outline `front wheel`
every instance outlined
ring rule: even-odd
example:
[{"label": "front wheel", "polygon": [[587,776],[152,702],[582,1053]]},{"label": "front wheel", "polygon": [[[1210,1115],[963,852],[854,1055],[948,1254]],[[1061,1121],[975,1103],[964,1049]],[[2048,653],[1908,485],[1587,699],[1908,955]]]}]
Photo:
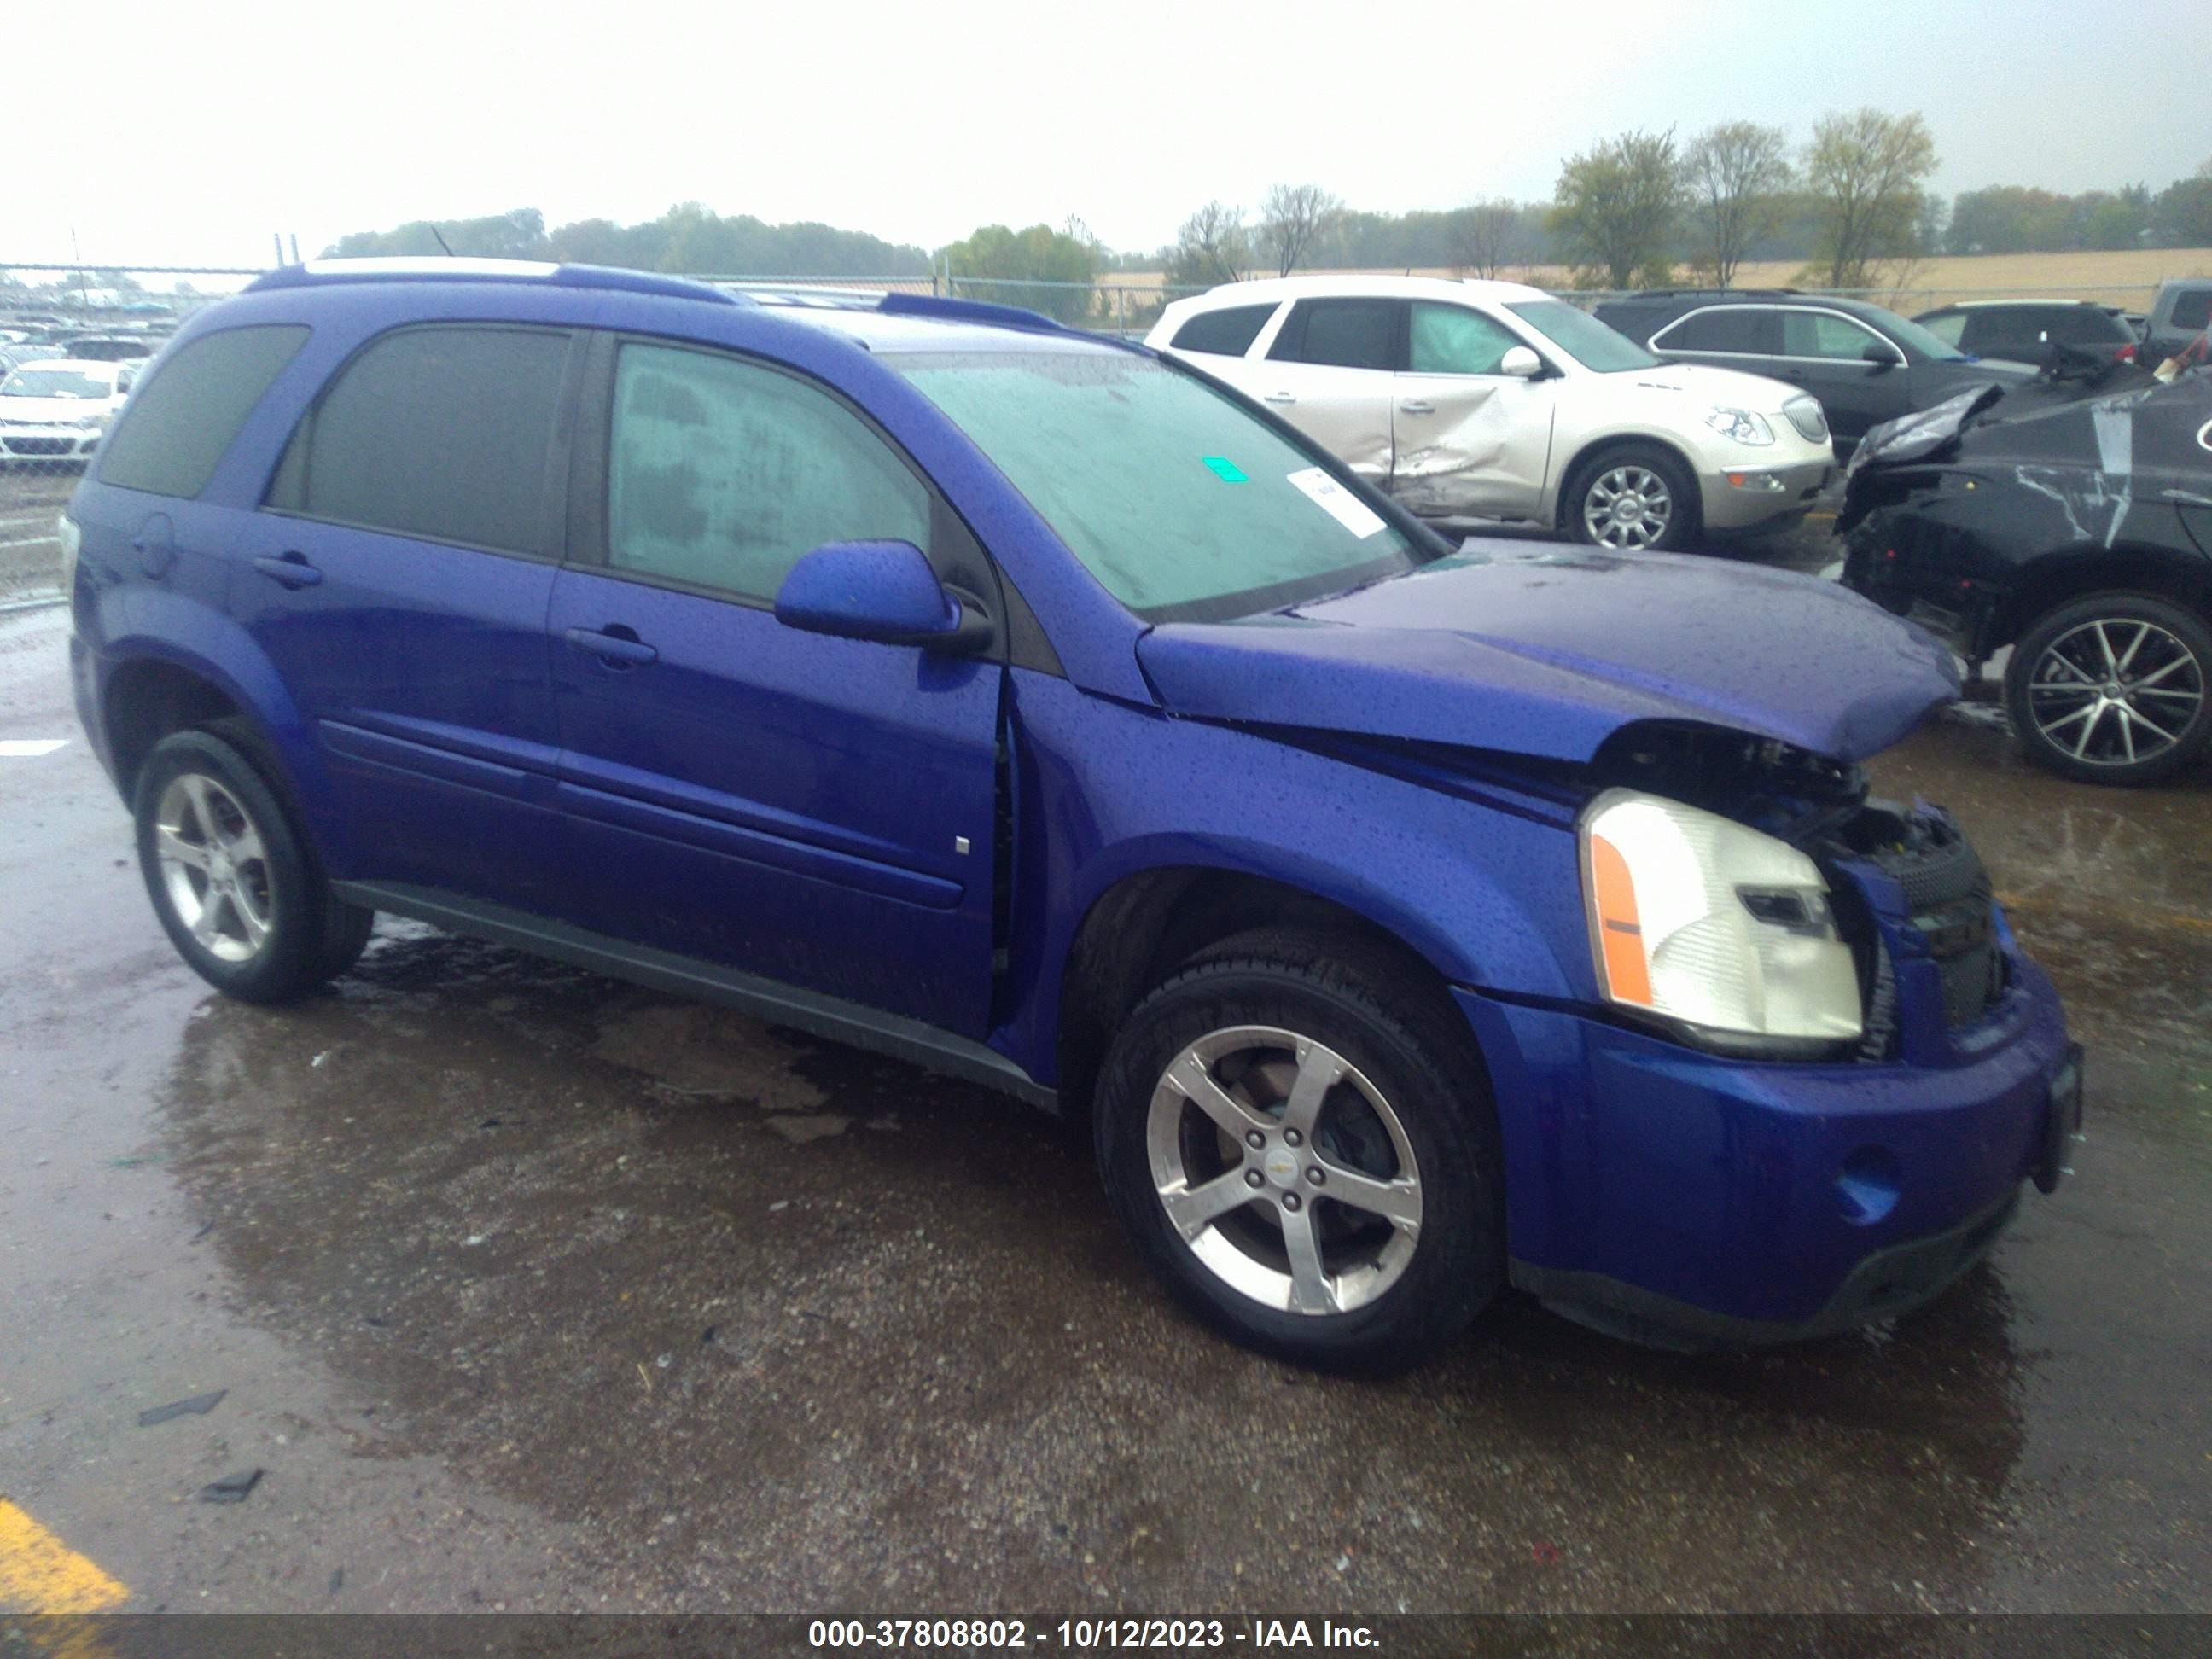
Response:
[{"label": "front wheel", "polygon": [[1205,951],[1139,1005],[1114,1042],[1101,1079],[1094,1120],[1097,1153],[1109,1197],[1147,1261],[1189,1308],[1226,1334],[1269,1353],[1333,1369],[1372,1372],[1401,1370],[1461,1333],[1504,1283],[1504,1243],[1498,1133],[1478,1055],[1454,1012],[1415,972],[1364,942],[1259,932]]},{"label": "front wheel", "polygon": [[1609,450],[1580,464],[1563,495],[1565,526],[1577,539],[1621,551],[1674,551],[1686,546],[1696,532],[1699,509],[1695,482],[1677,458],[1655,446],[1634,445]]},{"label": "front wheel", "polygon": [[2118,785],[2146,785],[2171,776],[2194,761],[2211,741],[2212,631],[2201,616],[2166,600],[2139,593],[2094,594],[2057,607],[2040,617],[2016,642],[2006,674],[2006,694],[2012,721],[2029,758],[2047,769],[2078,781]]}]

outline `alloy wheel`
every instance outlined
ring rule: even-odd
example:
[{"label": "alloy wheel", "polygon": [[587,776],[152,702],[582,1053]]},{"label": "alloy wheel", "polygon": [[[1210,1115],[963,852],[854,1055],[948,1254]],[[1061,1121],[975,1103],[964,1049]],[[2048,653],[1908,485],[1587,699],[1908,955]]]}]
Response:
[{"label": "alloy wheel", "polygon": [[1146,1127],[1148,1157],[1157,1196],[1174,1231],[1212,1274],[1240,1293],[1271,1309],[1313,1316],[1346,1312],[1371,1304],[1397,1282],[1415,1255],[1423,1213],[1421,1177],[1402,1122],[1380,1090],[1343,1056],[1298,1032],[1255,1024],[1216,1030],[1188,1046],[1168,1065],[1152,1096]]},{"label": "alloy wheel", "polygon": [[236,796],[218,780],[202,773],[186,771],[170,781],[157,803],[154,838],[163,892],[179,921],[202,947],[223,962],[248,963],[264,949],[271,930],[275,895],[270,864],[260,830]]},{"label": "alloy wheel", "polygon": [[2037,659],[2027,684],[2029,712],[2045,741],[2085,766],[2133,767],[2157,760],[2179,743],[2201,713],[2206,693],[2206,666],[2182,639],[2154,622],[2131,617],[2089,620],[2057,636]]},{"label": "alloy wheel", "polygon": [[1624,464],[1607,470],[1594,478],[1586,492],[1582,511],[1586,531],[1594,544],[1620,549],[1651,549],[1664,538],[1673,518],[1675,504],[1665,480],[1650,468]]}]

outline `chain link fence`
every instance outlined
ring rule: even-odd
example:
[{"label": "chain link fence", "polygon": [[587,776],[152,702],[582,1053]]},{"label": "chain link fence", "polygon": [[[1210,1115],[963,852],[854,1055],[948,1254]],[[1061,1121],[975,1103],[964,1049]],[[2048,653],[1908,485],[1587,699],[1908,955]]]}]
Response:
[{"label": "chain link fence", "polygon": [[69,263],[0,264],[0,612],[61,598],[58,518],[85,467],[145,362],[194,311],[235,290],[260,272],[251,268],[88,268]]},{"label": "chain link fence", "polygon": [[[70,262],[0,263],[0,612],[61,599],[58,519],[143,364],[194,312],[234,292],[262,272],[260,268],[156,266],[89,268]],[[1037,311],[1070,325],[1126,338],[1142,337],[1171,300],[1204,289],[1166,284],[1138,273],[1109,273],[1091,283],[1024,281],[962,276],[940,270],[921,276],[812,277],[775,274],[686,273],[715,286],[767,296],[898,292],[942,295]],[[2066,288],[1960,289],[1951,286],[1832,290],[1910,314],[1961,298],[2069,297],[2147,310],[2151,284]],[[1595,290],[1557,290],[1586,309],[1613,295]]]}]

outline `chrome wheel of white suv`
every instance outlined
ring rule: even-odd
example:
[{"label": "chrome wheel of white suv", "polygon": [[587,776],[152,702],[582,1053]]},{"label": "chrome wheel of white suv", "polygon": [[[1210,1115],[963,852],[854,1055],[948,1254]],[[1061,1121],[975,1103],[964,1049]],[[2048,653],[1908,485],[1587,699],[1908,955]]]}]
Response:
[{"label": "chrome wheel of white suv", "polygon": [[1597,544],[1622,549],[1647,550],[1659,546],[1664,540],[1677,506],[1664,478],[1641,465],[1626,465],[1608,468],[1592,480],[1584,494],[1581,509],[1586,538]]}]

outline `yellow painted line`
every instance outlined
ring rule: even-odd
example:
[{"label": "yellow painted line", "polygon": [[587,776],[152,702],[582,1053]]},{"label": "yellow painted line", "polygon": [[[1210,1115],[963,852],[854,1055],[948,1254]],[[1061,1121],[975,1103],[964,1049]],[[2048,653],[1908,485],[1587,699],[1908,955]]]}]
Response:
[{"label": "yellow painted line", "polygon": [[1812,511],[1805,514],[1807,520],[1832,521],[1838,515],[1835,512],[1821,511]]},{"label": "yellow painted line", "polygon": [[74,1551],[15,1504],[0,1498],[0,1610],[22,1613],[70,1614],[94,1613],[113,1607],[129,1596],[128,1588],[107,1574],[89,1559]]}]

